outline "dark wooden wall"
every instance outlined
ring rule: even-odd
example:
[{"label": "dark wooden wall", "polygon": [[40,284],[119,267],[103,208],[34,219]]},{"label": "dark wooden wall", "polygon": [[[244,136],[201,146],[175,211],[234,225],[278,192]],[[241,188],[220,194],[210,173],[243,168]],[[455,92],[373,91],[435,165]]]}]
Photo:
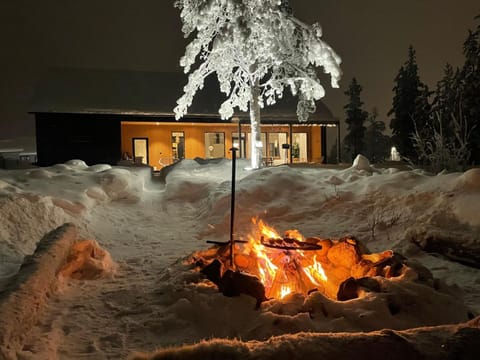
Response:
[{"label": "dark wooden wall", "polygon": [[39,166],[48,166],[74,159],[79,159],[84,161],[89,165],[101,163],[115,165],[121,157],[121,122],[118,115],[84,114],[49,113],[35,113],[36,122],[37,162]]},{"label": "dark wooden wall", "polygon": [[321,153],[323,157],[323,162],[324,164],[328,163],[327,140],[327,134],[326,127],[322,126],[320,127],[321,135]]}]

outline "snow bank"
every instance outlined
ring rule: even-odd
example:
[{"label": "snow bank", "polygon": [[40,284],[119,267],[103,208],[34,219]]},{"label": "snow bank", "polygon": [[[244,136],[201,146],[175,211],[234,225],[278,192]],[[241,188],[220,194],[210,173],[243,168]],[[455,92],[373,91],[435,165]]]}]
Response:
[{"label": "snow bank", "polygon": [[383,360],[387,358],[391,360],[420,359],[478,359],[480,355],[478,340],[480,336],[480,317],[464,324],[436,327],[425,327],[402,331],[384,330],[366,333],[302,333],[273,337],[265,342],[222,339],[206,340],[194,345],[187,345],[159,350],[149,354],[133,354],[129,360],[161,360],[165,359],[188,360],[200,359],[207,360],[221,359],[240,360],[300,360],[311,359],[334,360],[340,359]]},{"label": "snow bank", "polygon": [[364,156],[360,154],[358,154],[354,160],[351,168],[353,169],[360,170],[368,171],[372,171],[369,160]]},{"label": "snow bank", "polygon": [[141,176],[137,176],[129,170],[115,168],[117,169],[110,169],[99,172],[95,174],[96,180],[103,190],[112,201],[121,200],[133,203],[138,202],[141,198],[143,191],[143,180]]},{"label": "snow bank", "polygon": [[77,237],[76,228],[69,223],[47,234],[40,241],[33,255],[26,258],[20,270],[6,290],[0,293],[0,358],[15,359],[17,350],[21,349],[23,343],[33,325],[40,319],[51,297],[57,289],[58,285],[57,272],[64,263],[71,246]]},{"label": "snow bank", "polygon": [[[424,172],[369,168],[360,160],[356,168],[340,170],[317,167],[281,166],[246,172],[247,162],[238,161],[237,178],[235,236],[241,239],[251,232],[251,218],[259,216],[281,233],[294,227],[307,237],[339,238],[351,233],[374,252],[391,249],[424,263],[440,281],[427,286],[409,278],[405,283],[385,282],[383,292],[338,304],[317,294],[306,297],[291,296],[284,301],[270,301],[255,311],[255,299],[245,296],[227,298],[197,273],[173,263],[198,249],[206,249],[205,240],[229,240],[231,161],[189,161],[179,162],[150,182],[150,170],[99,165],[87,167],[78,161],[35,170],[0,171],[0,217],[7,220],[0,222],[0,274],[13,274],[25,255],[34,252],[36,242],[48,230],[66,221],[74,222],[84,237],[101,239],[101,243],[121,265],[117,276],[92,282],[69,282],[69,294],[62,294],[50,309],[44,323],[36,327],[22,354],[26,358],[42,358],[42,348],[52,358],[73,354],[86,358],[124,358],[131,349],[153,350],[158,347],[191,343],[214,337],[265,340],[274,335],[315,331],[368,331],[385,326],[404,328],[438,317],[439,321],[463,321],[468,314],[461,302],[463,296],[467,305],[479,312],[480,287],[478,269],[467,267],[438,256],[430,256],[412,242],[412,235],[424,239],[445,233],[468,248],[479,239],[480,190],[477,185],[478,170],[433,176]],[[399,341],[409,332],[401,331],[371,337],[367,334],[324,334],[321,342],[333,343],[329,352],[346,351],[348,340],[372,342],[392,337]],[[299,356],[303,360],[301,335],[286,335],[274,338],[294,348],[299,340]],[[435,337],[435,330],[428,330],[440,345],[445,340],[450,350],[463,341],[461,337]],[[262,359],[262,352],[247,353]],[[351,352],[361,354],[355,344]],[[395,354],[387,348],[382,354]]]},{"label": "snow bank", "polygon": [[99,164],[88,167],[83,160],[72,160],[63,164],[59,164],[49,167],[24,170],[18,170],[0,171],[0,218],[5,219],[0,224],[0,290],[7,279],[14,275],[26,255],[32,254],[37,241],[47,232],[67,222],[72,222],[84,228],[85,218],[96,205],[114,201],[121,201],[129,203],[136,203],[140,201],[145,190],[145,184],[150,182],[151,173],[149,169],[134,168],[130,169],[114,168],[105,164]]},{"label": "snow bank", "polygon": [[469,170],[468,170],[460,176],[459,177],[457,181],[457,188],[467,191],[472,192],[476,192],[480,191],[480,168],[474,168]]},{"label": "snow bank", "polygon": [[197,339],[216,337],[239,337],[245,340],[265,340],[272,336],[303,331],[326,332],[350,332],[378,330],[383,328],[402,329],[422,326],[464,322],[474,317],[472,313],[464,304],[457,288],[447,286],[440,281],[433,282],[431,276],[423,276],[422,267],[412,267],[401,277],[388,279],[380,277],[373,278],[380,290],[365,293],[356,299],[345,301],[335,301],[318,292],[305,296],[293,294],[287,296],[283,299],[266,301],[257,310],[255,298],[244,295],[232,298],[223,296],[214,285],[192,268],[195,259],[189,259],[190,266],[184,262],[180,262],[171,267],[163,274],[158,290],[160,304],[165,307],[163,314],[152,320],[155,324],[155,328],[167,329],[170,335],[183,333],[188,328],[190,338]]},{"label": "snow bank", "polygon": [[51,198],[25,193],[9,192],[8,195],[0,196],[0,218],[2,218],[0,225],[0,264],[0,291],[9,278],[15,274],[23,260],[24,256],[32,254],[35,249],[37,242],[47,233],[52,229],[57,227],[66,222],[72,222],[71,215],[54,205]]}]

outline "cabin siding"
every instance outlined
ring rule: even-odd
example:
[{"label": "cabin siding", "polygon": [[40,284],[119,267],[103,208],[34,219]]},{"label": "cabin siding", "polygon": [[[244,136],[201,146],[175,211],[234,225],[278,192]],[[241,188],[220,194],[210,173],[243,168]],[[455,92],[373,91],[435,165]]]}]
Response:
[{"label": "cabin siding", "polygon": [[81,159],[89,165],[101,163],[116,165],[121,157],[121,123],[117,116],[93,114],[77,114],[35,113],[36,127],[37,161],[38,166],[48,166],[74,159]]}]

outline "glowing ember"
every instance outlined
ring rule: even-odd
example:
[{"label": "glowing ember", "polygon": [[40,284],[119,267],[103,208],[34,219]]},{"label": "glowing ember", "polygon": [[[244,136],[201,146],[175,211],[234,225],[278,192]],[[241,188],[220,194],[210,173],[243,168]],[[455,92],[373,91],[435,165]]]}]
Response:
[{"label": "glowing ember", "polygon": [[[273,298],[281,299],[292,293],[307,295],[313,291],[317,291],[333,299],[346,300],[354,298],[360,294],[359,288],[374,285],[363,278],[382,276],[387,278],[401,276],[404,265],[402,257],[389,250],[379,253],[371,254],[360,242],[350,237],[339,239],[324,239],[317,237],[304,238],[297,230],[287,230],[282,238],[276,231],[261,220],[253,219],[254,228],[246,243],[235,243],[234,268],[230,268],[229,253],[226,247],[201,253],[205,263],[209,263],[205,269],[208,278],[224,290],[240,286],[241,290],[231,292],[255,293],[258,302]],[[230,270],[228,276],[224,277],[225,270]],[[208,261],[213,258],[218,262]],[[236,281],[232,274],[237,274]],[[255,285],[256,280],[260,288]]]}]

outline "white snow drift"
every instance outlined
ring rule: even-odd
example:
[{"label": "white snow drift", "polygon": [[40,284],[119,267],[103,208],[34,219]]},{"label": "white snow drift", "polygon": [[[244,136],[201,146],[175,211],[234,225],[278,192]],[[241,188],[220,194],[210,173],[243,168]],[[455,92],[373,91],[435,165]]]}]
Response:
[{"label": "white snow drift", "polygon": [[[264,340],[271,336],[304,331],[363,331],[389,327],[400,329],[424,323],[437,324],[466,320],[480,311],[480,283],[477,269],[424,253],[412,240],[416,236],[442,233],[459,234],[458,243],[471,249],[479,244],[480,172],[477,168],[462,173],[432,175],[425,172],[375,168],[360,158],[352,168],[340,170],[317,167],[273,167],[251,172],[245,170],[246,162],[238,162],[235,234],[241,238],[249,231],[252,217],[259,216],[280,232],[297,227],[304,235],[337,238],[351,233],[374,251],[392,249],[427,266],[439,280],[437,289],[421,286],[413,281],[391,281],[384,284],[386,292],[342,303],[336,302],[315,294],[307,298],[292,296],[283,301],[266,302],[259,311],[254,309],[255,300],[247,296],[226,298],[181,260],[198,250],[207,248],[206,240],[228,240],[230,197],[230,162],[182,161],[157,180],[151,180],[150,169],[111,167],[107,165],[88,166],[78,160],[42,169],[0,171],[0,274],[4,282],[8,280],[44,233],[67,221],[75,223],[82,237],[95,240],[108,251],[118,266],[115,276],[91,280],[71,280],[53,302],[47,314],[32,332],[20,355],[25,359],[48,358],[103,358],[127,356],[133,350],[153,350],[161,346],[195,342],[212,336]],[[388,308],[389,301],[395,301],[402,310],[397,316]]]}]

